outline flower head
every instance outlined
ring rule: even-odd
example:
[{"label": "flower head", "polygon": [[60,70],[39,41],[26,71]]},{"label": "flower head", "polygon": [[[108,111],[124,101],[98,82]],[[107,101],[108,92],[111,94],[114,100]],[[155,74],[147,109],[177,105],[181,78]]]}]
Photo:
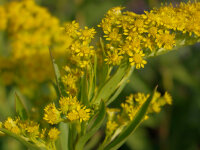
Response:
[{"label": "flower head", "polygon": [[11,119],[13,118],[8,117],[6,121],[4,123],[4,127],[8,130],[16,134],[20,134],[21,131],[20,130],[17,124],[18,123],[18,119],[16,120]]},{"label": "flower head", "polygon": [[49,135],[50,140],[54,141],[57,140],[58,136],[59,136],[60,132],[57,128],[54,127],[53,129],[52,127],[48,133],[48,137]]},{"label": "flower head", "polygon": [[77,106],[77,111],[79,115],[80,122],[84,121],[88,121],[90,117],[90,112],[91,110],[86,108],[86,106],[82,107],[84,106],[79,106],[78,108]]},{"label": "flower head", "polygon": [[106,125],[106,129],[109,135],[110,134],[111,134],[115,131],[118,126],[118,125],[115,121],[111,121],[109,120]]},{"label": "flower head", "polygon": [[44,112],[45,111],[43,119],[47,121],[48,123],[53,124],[57,124],[63,119],[61,119],[59,110],[56,108],[54,103],[52,103],[48,105],[44,108]]},{"label": "flower head", "polygon": [[75,21],[70,22],[72,23],[66,23],[64,26],[66,34],[66,35],[71,36],[77,35],[78,34],[79,24]]},{"label": "flower head", "polygon": [[93,38],[94,38],[94,36],[96,32],[94,28],[88,29],[90,28],[86,27],[85,28],[80,30],[80,37],[78,37],[82,40],[89,40]]},{"label": "flower head", "polygon": [[71,121],[74,121],[79,119],[79,115],[77,111],[75,110],[73,110],[69,112],[66,117]]},{"label": "flower head", "polygon": [[163,97],[167,103],[168,104],[172,104],[172,99],[171,95],[167,92],[165,92],[164,97]]},{"label": "flower head", "polygon": [[170,34],[170,32],[168,31],[164,31],[166,32],[162,32],[156,36],[156,41],[159,48],[163,47],[163,48],[171,50],[169,49],[172,49],[175,45],[175,35],[174,34]]},{"label": "flower head", "polygon": [[129,60],[129,61],[133,67],[135,64],[136,68],[136,69],[140,69],[141,67],[144,68],[144,64],[148,63],[146,62],[147,61],[142,58],[146,55],[141,51],[136,52],[135,54],[131,54]]},{"label": "flower head", "polygon": [[59,101],[60,106],[60,110],[65,114],[67,114],[69,110],[70,111],[76,109],[79,105],[79,103],[76,97],[72,97],[71,95],[68,97],[61,97]]}]

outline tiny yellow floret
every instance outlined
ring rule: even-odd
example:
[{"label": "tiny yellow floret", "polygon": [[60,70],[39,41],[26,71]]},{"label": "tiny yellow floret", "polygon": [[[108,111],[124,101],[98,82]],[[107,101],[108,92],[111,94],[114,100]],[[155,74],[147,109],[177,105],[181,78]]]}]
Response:
[{"label": "tiny yellow floret", "polygon": [[56,141],[60,133],[60,131],[56,128],[54,127],[53,129],[52,127],[48,133],[48,137],[49,135],[50,140],[55,141]]},{"label": "tiny yellow floret", "polygon": [[118,125],[115,121],[111,121],[109,120],[106,125],[106,127],[108,134],[111,134],[117,129]]},{"label": "tiny yellow floret", "polygon": [[165,92],[164,97],[165,101],[169,104],[172,104],[172,99],[171,95],[167,92]]},{"label": "tiny yellow floret", "polygon": [[79,115],[77,111],[76,110],[72,110],[72,111],[68,113],[66,117],[71,121],[74,121],[79,119]]},{"label": "tiny yellow floret", "polygon": [[137,69],[144,68],[144,65],[148,62],[142,58],[146,55],[141,51],[139,51],[134,54],[131,54],[129,60],[129,61],[133,67],[135,64],[136,68]]}]

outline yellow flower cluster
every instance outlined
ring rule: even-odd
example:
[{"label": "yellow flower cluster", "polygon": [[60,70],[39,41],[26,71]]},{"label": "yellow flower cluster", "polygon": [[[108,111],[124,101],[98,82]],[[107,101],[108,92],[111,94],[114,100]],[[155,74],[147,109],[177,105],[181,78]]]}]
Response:
[{"label": "yellow flower cluster", "polygon": [[45,143],[47,147],[48,143],[49,142],[45,139],[49,139],[52,142],[56,140],[57,139],[60,132],[59,130],[55,128],[51,128],[48,133],[47,135],[46,130],[46,128],[40,130],[39,124],[33,121],[29,120],[27,120],[23,121],[18,118],[17,119],[13,119],[9,117],[8,117],[6,121],[3,124],[2,122],[1,128],[4,128],[13,133],[19,136],[26,138],[30,139],[28,140],[34,143],[40,143],[41,145]]},{"label": "yellow flower cluster", "polygon": [[126,114],[128,114],[130,120],[133,120],[138,111],[144,103],[149,97],[149,94],[145,95],[144,93],[138,93],[134,95],[132,94],[129,96],[127,98],[125,102],[126,103],[122,103],[121,106],[123,110]]},{"label": "yellow flower cluster", "polygon": [[23,0],[20,2],[11,2],[4,6],[7,14],[7,27],[6,29],[11,36],[12,41],[13,55],[17,58],[25,57],[27,56],[31,56],[42,51],[45,51],[52,43],[57,42],[63,42],[61,38],[61,34],[60,25],[58,19],[50,15],[48,11],[46,9],[39,6],[35,4],[36,3],[32,0]]},{"label": "yellow flower cluster", "polygon": [[78,90],[77,87],[77,83],[79,75],[78,77],[73,71],[73,73],[69,73],[69,71],[67,74],[62,77],[62,81],[65,86],[67,94],[74,95],[76,95]]},{"label": "yellow flower cluster", "polygon": [[123,7],[116,7],[108,11],[105,17],[102,21],[98,26],[102,28],[107,42],[105,52],[106,50],[106,56],[105,61],[109,64],[115,65],[119,65],[122,61],[128,59],[131,65],[136,67],[136,69],[143,68],[146,63],[147,63],[144,59],[160,50],[164,51],[173,49],[176,45],[180,45],[179,41],[182,41],[188,37],[192,36],[194,41],[193,42],[199,41],[200,33],[200,2],[189,3],[181,3],[178,7],[174,7],[171,5],[162,7],[158,9],[154,9],[149,12],[145,11],[144,14],[138,14],[128,11],[122,12]]},{"label": "yellow flower cluster", "polygon": [[[75,121],[79,120],[80,122],[84,121],[88,121],[90,118],[90,112],[91,110],[87,108],[78,101],[76,97],[68,96],[70,97],[61,97],[59,101],[60,107],[58,108],[56,108],[54,103],[47,105],[44,110],[45,111],[44,118],[48,123],[52,124],[56,124],[62,121],[66,120],[71,121]],[[64,115],[64,116],[62,115],[63,113]]]},{"label": "yellow flower cluster", "polygon": [[23,85],[32,84],[36,84],[32,86],[33,88],[38,82],[42,83],[49,80],[53,78],[53,72],[52,67],[46,67],[51,65],[49,54],[49,48],[52,44],[56,50],[55,57],[58,58],[63,57],[63,53],[65,52],[65,37],[63,32],[60,27],[61,26],[59,20],[51,15],[46,8],[39,6],[32,0],[23,0],[19,1],[13,1],[0,6],[0,30],[7,32],[9,42],[4,42],[10,44],[3,47],[9,48],[4,50],[0,58],[0,68],[1,70],[0,75],[4,84],[9,85],[15,83],[21,88],[23,88]]},{"label": "yellow flower cluster", "polygon": [[150,104],[148,112],[150,113],[155,112],[157,113],[161,111],[161,107],[167,104],[172,104],[172,99],[171,95],[167,92],[165,92],[164,96],[161,96],[161,93],[160,93],[156,91],[153,96],[151,103],[151,106]]},{"label": "yellow flower cluster", "polygon": [[19,121],[18,125],[21,130],[22,134],[27,135],[30,137],[38,137],[39,135],[39,124],[35,123],[37,122],[30,121],[26,120],[28,121]]},{"label": "yellow flower cluster", "polygon": [[91,46],[91,40],[93,39],[96,32],[95,29],[86,27],[83,29],[80,28],[78,23],[74,21],[70,22],[72,23],[66,23],[64,27],[65,31],[65,36],[67,43],[67,47],[68,61],[72,62],[71,63],[71,64],[75,64],[78,67],[83,68],[89,66],[89,65],[94,54],[95,53],[94,48],[95,47]]},{"label": "yellow flower cluster", "polygon": [[70,97],[64,97],[59,100],[60,107],[63,114],[66,114],[66,118],[70,120],[70,121],[74,121],[79,120],[80,122],[89,120],[90,116],[90,112],[91,110],[82,105],[78,101],[76,97],[68,96]]},{"label": "yellow flower cluster", "polygon": [[18,119],[14,120],[13,119],[9,117],[5,122],[4,125],[5,128],[10,131],[16,134],[20,134],[20,130],[18,126],[17,125],[17,124],[19,120]]},{"label": "yellow flower cluster", "polygon": [[[130,94],[130,95],[126,97],[126,99],[124,103],[121,103],[121,108],[122,108],[121,112],[120,109],[115,109],[111,108],[107,109],[108,118],[107,127],[106,125],[107,134],[112,134],[116,129],[117,128],[124,127],[132,120],[133,120],[143,104],[148,99],[150,95],[148,94],[140,93],[136,93],[138,94]],[[165,93],[162,97],[160,93],[156,91],[153,96],[146,115],[144,119],[146,119],[148,118],[148,114],[151,113],[156,112],[156,113],[160,112],[162,106],[166,105],[167,104],[172,104],[172,98],[168,92],[165,92]]]}]

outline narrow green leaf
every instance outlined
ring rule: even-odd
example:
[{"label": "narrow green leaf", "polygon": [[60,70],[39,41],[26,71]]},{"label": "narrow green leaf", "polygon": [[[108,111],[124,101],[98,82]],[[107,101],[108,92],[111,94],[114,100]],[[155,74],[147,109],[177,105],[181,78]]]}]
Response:
[{"label": "narrow green leaf", "polygon": [[127,63],[122,63],[124,64],[121,64],[113,76],[106,82],[105,83],[100,89],[98,93],[93,102],[94,103],[100,103],[101,100],[107,101],[108,99],[118,87],[118,85],[123,78],[126,73],[127,73],[128,65]]},{"label": "narrow green leaf", "polygon": [[98,146],[98,143],[100,143],[103,133],[103,132],[100,131],[96,133],[95,134],[90,140],[91,141],[87,141],[89,142],[84,146],[84,150],[94,150],[94,148],[97,144]]},{"label": "narrow green leaf", "polygon": [[[152,94],[141,107],[139,111],[137,113],[135,117],[131,123],[114,139],[111,143],[107,144],[107,146],[104,146],[106,147],[102,149],[104,150],[117,150],[127,139],[135,130],[139,125],[142,121],[147,111],[149,105],[152,99],[153,95],[154,94]],[[157,89],[153,90],[156,91],[156,90]]]},{"label": "narrow green leaf", "polygon": [[40,147],[29,142],[28,139],[23,138],[7,130],[3,128],[0,128],[0,132],[1,131],[6,134],[12,137],[17,140],[23,144],[31,150],[47,150],[45,145],[44,144],[40,145]]},{"label": "narrow green leaf", "polygon": [[15,95],[15,106],[16,112],[22,120],[27,120],[28,119],[28,115],[27,110],[22,102],[22,101],[18,95],[17,94],[16,92]]},{"label": "narrow green leaf", "polygon": [[67,143],[68,139],[69,125],[67,123],[61,122],[59,125],[59,129],[61,133],[59,137],[60,146],[60,150],[68,150],[68,141]]},{"label": "narrow green leaf", "polygon": [[114,96],[113,94],[111,98],[109,98],[109,99],[106,103],[107,106],[115,100],[124,88],[126,86],[127,82],[131,75],[134,69],[134,67],[130,67],[130,69],[129,69],[127,74],[125,75],[121,81],[118,86],[119,86],[117,90],[115,91]]},{"label": "narrow green leaf", "polygon": [[70,150],[74,150],[76,138],[77,136],[77,132],[75,124],[71,123],[70,125],[69,123],[69,127],[68,140],[68,149]]},{"label": "narrow green leaf", "polygon": [[82,104],[87,105],[88,105],[88,87],[87,76],[86,71],[85,73],[81,78],[81,100]]},{"label": "narrow green leaf", "polygon": [[55,76],[56,78],[56,82],[58,87],[59,93],[59,97],[63,96],[67,96],[67,93],[66,95],[64,84],[62,82],[60,72],[57,64],[56,63],[54,58],[53,57],[51,50],[51,48],[49,48],[49,51],[53,67]]},{"label": "narrow green leaf", "polygon": [[105,52],[103,39],[100,37],[100,43],[103,53],[104,57],[106,55]]},{"label": "narrow green leaf", "polygon": [[94,95],[96,84],[96,80],[97,66],[97,57],[95,54],[94,59],[94,68],[93,66],[90,74],[90,78],[89,76],[90,80],[89,88],[88,97],[89,102],[90,101]]},{"label": "narrow green leaf", "polygon": [[106,113],[106,109],[105,104],[102,100],[100,107],[99,114],[98,112],[97,117],[91,128],[87,133],[87,134],[81,137],[80,138],[77,143],[75,149],[76,150],[82,150],[87,141],[94,135],[101,126],[104,120]]},{"label": "narrow green leaf", "polygon": [[[100,87],[103,85],[108,78],[110,73],[111,67],[109,67],[109,65],[104,61],[102,61],[100,68],[97,69],[99,69],[98,76],[99,74],[98,78],[100,85]],[[100,59],[104,60],[106,56],[106,55],[105,51],[104,46],[105,48],[104,43],[102,38],[100,38],[100,44],[102,51],[101,56],[102,58]]]}]

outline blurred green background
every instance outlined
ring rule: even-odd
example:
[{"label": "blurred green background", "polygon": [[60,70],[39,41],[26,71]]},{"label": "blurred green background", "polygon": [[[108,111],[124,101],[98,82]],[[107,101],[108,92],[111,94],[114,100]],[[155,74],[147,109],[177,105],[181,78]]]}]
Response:
[{"label": "blurred green background", "polygon": [[[173,51],[161,56],[149,59],[147,64],[144,69],[136,70],[131,77],[130,81],[124,90],[120,95],[117,101],[112,106],[118,106],[121,100],[123,100],[128,94],[136,92],[150,92],[157,84],[159,92],[164,92],[166,90],[173,96],[173,105],[165,107],[159,114],[155,114],[151,118],[144,122],[120,149],[121,150],[200,150],[200,44],[195,45],[182,48],[177,51]],[[145,10],[149,10],[155,7],[159,7],[163,1],[164,2],[176,4],[181,1],[141,0],[35,0],[38,4],[47,8],[55,16],[59,18],[62,22],[69,21],[76,19],[82,26],[86,25],[90,27],[94,26],[97,30],[97,26],[108,9],[115,6],[125,6],[127,10],[133,11],[137,13],[141,13]],[[6,88],[0,85],[0,119],[1,119],[13,114],[14,110],[14,93],[12,88]],[[8,137],[0,136],[0,150],[21,150],[26,149],[18,142]],[[11,0],[0,0],[0,4],[3,4]]]}]

